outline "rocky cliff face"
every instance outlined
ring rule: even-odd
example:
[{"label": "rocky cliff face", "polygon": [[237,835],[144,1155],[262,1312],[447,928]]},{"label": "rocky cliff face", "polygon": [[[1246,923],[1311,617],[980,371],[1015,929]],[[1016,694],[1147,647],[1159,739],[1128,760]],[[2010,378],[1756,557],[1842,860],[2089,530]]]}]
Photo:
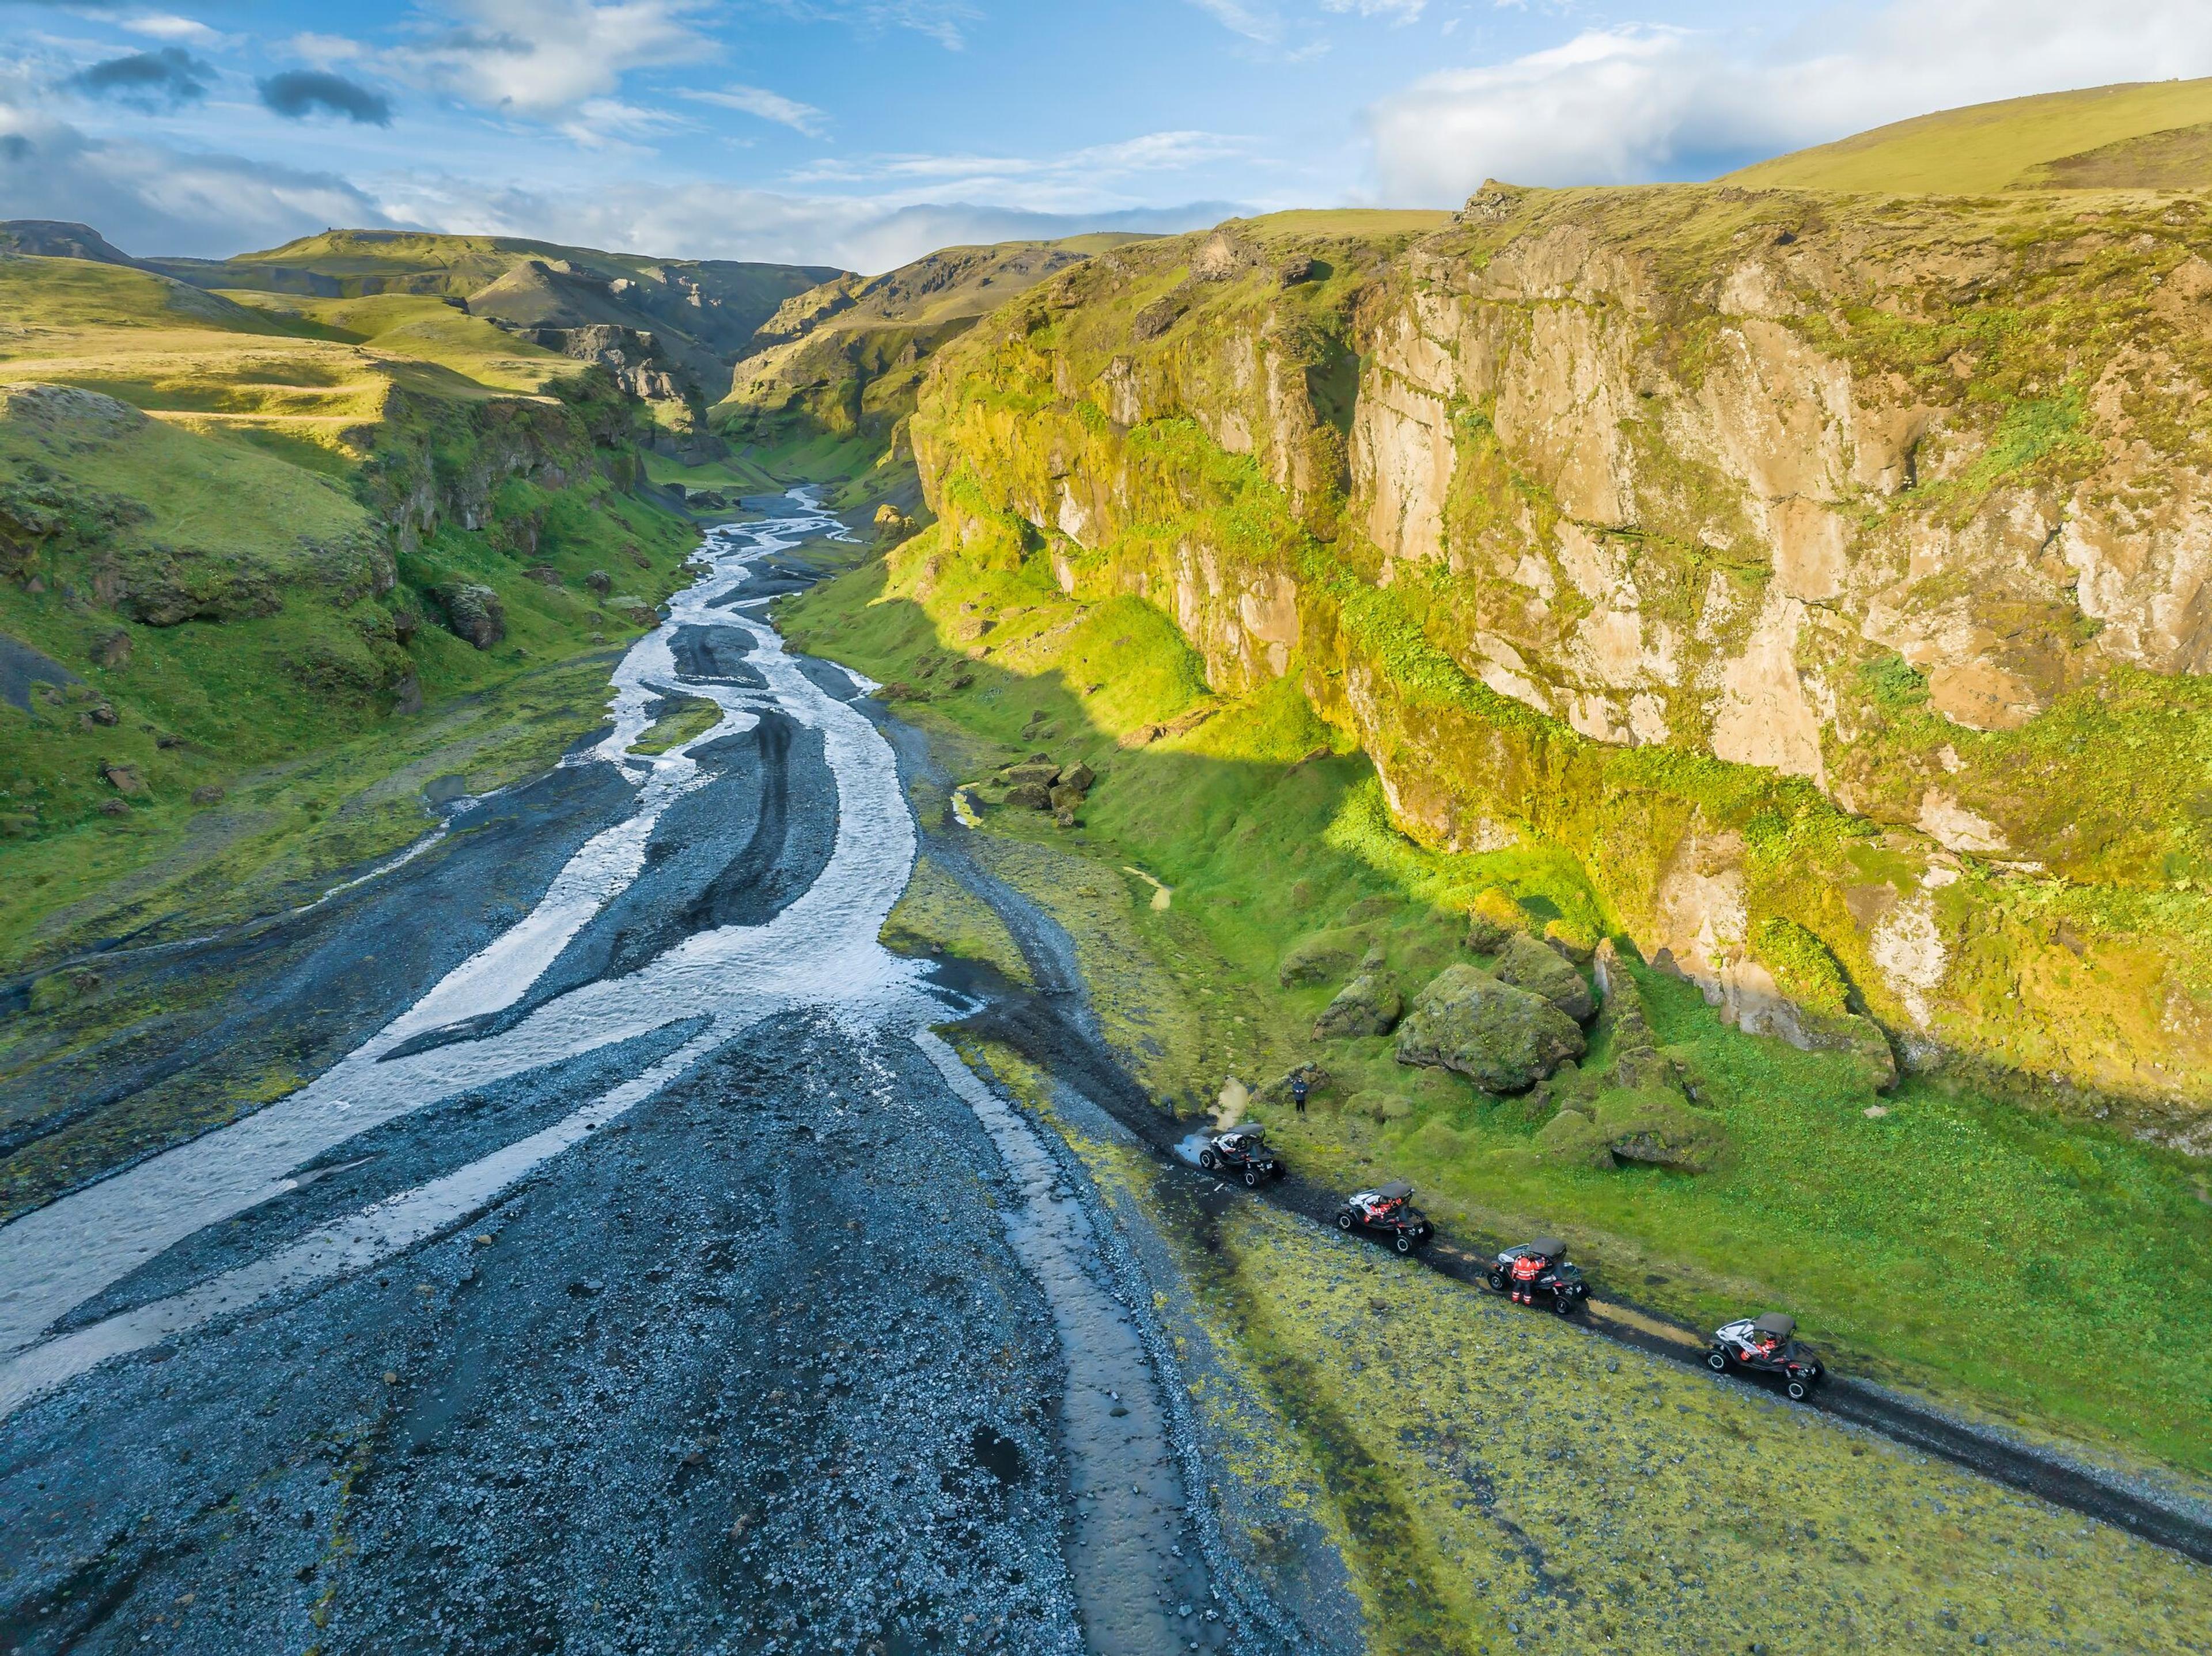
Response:
[{"label": "rocky cliff face", "polygon": [[1225,691],[1295,672],[1317,710],[1360,738],[1406,831],[1438,847],[1477,853],[1534,837],[1573,850],[1612,913],[1649,955],[1663,949],[1744,1023],[1810,1041],[1843,1009],[1876,1016],[1917,1062],[1963,1055],[2127,1101],[2157,1131],[2211,1146],[2197,1111],[2212,1098],[2212,961],[2202,888],[2212,877],[2212,697],[2199,676],[2212,658],[2212,448],[2197,408],[2212,388],[2212,229],[2199,197],[2037,196],[1993,202],[1879,200],[1706,188],[1542,193],[1488,188],[1434,234],[1316,236],[1263,221],[1108,254],[1057,278],[948,351],[924,388],[915,442],[950,551],[975,557],[1047,556],[1069,591],[1139,591],[1172,614]]}]

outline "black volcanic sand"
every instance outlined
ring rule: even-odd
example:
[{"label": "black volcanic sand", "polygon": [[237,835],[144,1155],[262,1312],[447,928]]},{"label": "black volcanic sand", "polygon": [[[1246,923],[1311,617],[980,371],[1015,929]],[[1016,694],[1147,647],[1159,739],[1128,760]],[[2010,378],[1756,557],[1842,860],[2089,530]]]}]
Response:
[{"label": "black volcanic sand", "polygon": [[[532,909],[577,846],[633,809],[634,788],[612,765],[568,765],[457,811],[447,837],[414,860],[311,907],[232,928],[203,942],[97,955],[82,964],[100,981],[94,998],[58,1014],[32,1015],[23,990],[0,1000],[0,1028],[11,1044],[0,1085],[0,1178],[15,1173],[9,1204],[50,1198],[65,1188],[230,1117],[240,1098],[264,1095],[326,1069]],[[66,1156],[47,1144],[45,1165],[29,1174],[9,1165],[27,1146],[64,1131],[71,1135]]]},{"label": "black volcanic sand", "polygon": [[793,1017],[763,1026],[531,1180],[483,1221],[285,1310],[181,1341],[21,1410],[0,1437],[0,1511],[9,1514],[9,1562],[0,1568],[0,1646],[26,1652],[422,1651],[1073,1651],[1080,1647],[1059,1538],[1063,1494],[1052,1415],[1060,1382],[1048,1311],[1003,1240],[994,1207],[1004,1178],[976,1120],[909,1044]]},{"label": "black volcanic sand", "polygon": [[818,732],[802,727],[782,713],[767,710],[753,730],[725,736],[690,751],[711,780],[676,800],[660,815],[647,840],[644,871],[585,925],[523,996],[500,1011],[424,1032],[393,1048],[390,1059],[495,1034],[518,1024],[544,1004],[587,982],[633,972],[692,934],[729,925],[763,925],[811,886],[835,848],[836,791]]}]

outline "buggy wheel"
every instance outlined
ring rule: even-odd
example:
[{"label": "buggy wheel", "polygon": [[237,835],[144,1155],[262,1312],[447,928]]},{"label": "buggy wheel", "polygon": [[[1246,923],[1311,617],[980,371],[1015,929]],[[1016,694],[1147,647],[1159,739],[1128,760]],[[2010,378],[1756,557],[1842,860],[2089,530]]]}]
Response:
[{"label": "buggy wheel", "polygon": [[1415,1245],[1415,1239],[1410,1233],[1401,1231],[1394,1237],[1394,1245],[1397,1252],[1402,1254],[1410,1254]]},{"label": "buggy wheel", "polygon": [[1354,1227],[1354,1218],[1348,1210],[1338,1212],[1335,1222],[1340,1231],[1350,1233]]},{"label": "buggy wheel", "polygon": [[1261,1176],[1258,1169],[1248,1167],[1243,1174],[1243,1181],[1248,1188],[1256,1188],[1260,1183]]},{"label": "buggy wheel", "polygon": [[1200,1167],[1203,1169],[1210,1172],[1215,1170],[1218,1165],[1218,1158],[1215,1153],[1210,1147],[1200,1152],[1198,1159]]},{"label": "buggy wheel", "polygon": [[1726,1373],[1729,1367],[1729,1359],[1726,1353],[1717,1347],[1709,1351],[1706,1360],[1708,1367],[1717,1373]]},{"label": "buggy wheel", "polygon": [[1562,1317],[1570,1317],[1577,1307],[1577,1296],[1571,1293],[1563,1291],[1555,1291],[1553,1307],[1557,1314]]},{"label": "buggy wheel", "polygon": [[1793,1377],[1788,1380],[1785,1388],[1787,1395],[1794,1401],[1803,1401],[1809,1393],[1809,1386],[1804,1380]]}]

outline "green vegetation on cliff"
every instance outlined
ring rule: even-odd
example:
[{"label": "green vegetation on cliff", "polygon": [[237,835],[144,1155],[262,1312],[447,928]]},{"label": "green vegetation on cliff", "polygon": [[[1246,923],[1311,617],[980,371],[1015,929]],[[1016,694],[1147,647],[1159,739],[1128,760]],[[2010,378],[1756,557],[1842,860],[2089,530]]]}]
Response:
[{"label": "green vegetation on cliff", "polygon": [[[1985,1066],[2076,1114],[2116,1110],[2173,1144],[2205,1142],[2212,1028],[2195,666],[2212,643],[2174,607],[2190,579],[2171,525],[2192,519],[2206,461],[2190,399],[2212,366],[2207,222],[2195,203],[1880,202],[1672,186],[1627,191],[1487,191],[1451,223],[1371,229],[1266,219],[1123,250],[1057,276],[945,350],[927,381],[910,429],[950,556],[995,567],[1035,558],[1074,597],[1139,596],[1173,616],[1219,691],[1289,678],[1318,718],[1376,762],[1395,826],[1440,852],[1519,846],[1571,859],[1592,893],[1593,921],[1673,956],[1741,1016],[1814,1043],[1880,1038],[1786,991],[1753,936],[1799,927],[1832,963],[1850,1019],[1871,1015],[1913,1062]],[[2076,369],[2086,351],[2108,364],[2095,391]]]}]

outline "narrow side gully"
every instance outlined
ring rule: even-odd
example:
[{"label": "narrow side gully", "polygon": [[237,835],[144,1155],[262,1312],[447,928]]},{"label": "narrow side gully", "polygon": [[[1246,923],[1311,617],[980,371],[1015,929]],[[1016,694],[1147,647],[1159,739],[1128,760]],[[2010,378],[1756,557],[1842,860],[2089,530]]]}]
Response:
[{"label": "narrow side gully", "polygon": [[[966,1026],[1011,1047],[1093,1100],[1165,1162],[1188,1168],[1175,1151],[1194,1124],[1161,1110],[1107,1048],[1073,970],[1073,944],[1059,925],[1026,897],[980,868],[958,843],[954,828],[924,822],[924,842],[943,867],[1007,924],[1043,993],[1003,987]],[[2212,1563],[2212,1523],[2148,1497],[2098,1471],[1850,1377],[1832,1377],[1814,1394],[1808,1406],[2203,1562]],[[1593,1298],[1577,1323],[1592,1334],[1686,1366],[1703,1368],[1707,1343],[1697,1331],[1630,1301]],[[1426,1268],[1486,1294],[1488,1265],[1509,1240],[1476,1233],[1412,1256]],[[1291,1174],[1253,1194],[1319,1224],[1331,1224],[1340,1197]],[[886,719],[904,766],[932,773],[921,733]],[[1212,1176],[1191,1168],[1188,1178],[1210,1181]],[[1733,1376],[1726,1383],[1752,1385],[1753,1380]]]}]

